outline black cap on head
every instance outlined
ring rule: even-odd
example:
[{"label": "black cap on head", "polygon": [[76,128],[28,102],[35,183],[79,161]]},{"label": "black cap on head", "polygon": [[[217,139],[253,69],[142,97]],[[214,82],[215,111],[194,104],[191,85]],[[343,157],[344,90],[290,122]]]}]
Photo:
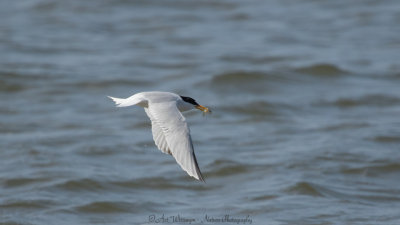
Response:
[{"label": "black cap on head", "polygon": [[196,106],[199,105],[193,98],[188,97],[184,96],[180,96],[183,100],[184,101],[192,104]]}]

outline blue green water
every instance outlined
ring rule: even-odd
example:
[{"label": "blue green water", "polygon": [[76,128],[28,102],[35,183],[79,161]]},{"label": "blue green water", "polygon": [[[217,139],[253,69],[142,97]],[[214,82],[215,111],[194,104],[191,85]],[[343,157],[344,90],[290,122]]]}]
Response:
[{"label": "blue green water", "polygon": [[[400,224],[400,90],[400,26],[400,2],[396,0],[378,1],[316,1],[310,0],[224,1],[137,0],[65,1],[35,0],[18,1],[2,0],[0,8],[0,224],[157,224],[161,223],[228,224],[306,224]],[[140,107],[116,108],[106,96],[127,97],[139,91],[169,91],[192,97],[213,110],[213,114],[203,117],[199,111],[184,114],[191,128],[197,159],[207,183],[198,182],[182,171],[171,156],[161,153],[152,141],[150,122]]]}]

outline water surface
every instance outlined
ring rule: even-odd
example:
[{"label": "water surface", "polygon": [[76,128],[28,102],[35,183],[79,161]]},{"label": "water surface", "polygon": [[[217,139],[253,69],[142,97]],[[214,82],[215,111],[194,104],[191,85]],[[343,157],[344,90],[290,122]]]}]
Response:
[{"label": "water surface", "polygon": [[[39,0],[18,1],[4,0],[0,4],[0,221],[7,224],[154,224],[168,218],[194,219],[194,223],[217,224],[206,218],[250,219],[253,224],[400,224],[400,156],[399,152],[400,72],[400,27],[399,2],[394,0],[380,1],[321,1],[306,0],[262,1],[153,1],[61,1]],[[116,108],[106,96],[127,97],[137,92],[153,90],[170,91],[195,98],[198,102],[213,109],[213,114],[203,118],[200,111],[185,113],[191,128],[197,157],[206,181],[201,183],[187,176],[169,155],[162,154],[154,145],[151,135],[150,122],[140,107]]]}]

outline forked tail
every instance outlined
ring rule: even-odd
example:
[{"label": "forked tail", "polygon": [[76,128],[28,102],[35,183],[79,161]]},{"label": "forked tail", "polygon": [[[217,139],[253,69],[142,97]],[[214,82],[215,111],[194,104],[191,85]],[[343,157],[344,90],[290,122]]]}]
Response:
[{"label": "forked tail", "polygon": [[117,107],[123,107],[126,100],[126,99],[119,98],[108,96],[106,97],[108,97],[114,101]]},{"label": "forked tail", "polygon": [[140,95],[134,95],[125,99],[121,98],[112,97],[110,96],[106,96],[108,97],[114,101],[116,105],[116,107],[126,107],[138,104],[142,102],[143,100]]}]

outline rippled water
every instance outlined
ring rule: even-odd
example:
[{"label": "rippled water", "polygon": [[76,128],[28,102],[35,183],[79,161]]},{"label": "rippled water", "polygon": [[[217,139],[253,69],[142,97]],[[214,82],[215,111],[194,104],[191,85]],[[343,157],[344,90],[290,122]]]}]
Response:
[{"label": "rippled water", "polygon": [[[100,1],[2,0],[0,4],[0,218],[1,224],[134,224],[175,223],[178,218],[197,224],[234,224],[235,219],[244,219],[238,223],[267,224],[400,224],[400,88],[400,12],[400,2],[396,0],[334,1],[292,0],[244,1],[206,0],[202,1],[156,0],[142,1],[104,0]],[[200,112],[185,113],[191,127],[197,158],[206,180],[204,184],[187,176],[171,157],[157,150],[152,140],[149,120],[141,108],[116,108],[106,96],[126,97],[137,92],[153,90],[170,91],[195,98],[198,102],[213,109],[212,116],[202,117]]]}]

